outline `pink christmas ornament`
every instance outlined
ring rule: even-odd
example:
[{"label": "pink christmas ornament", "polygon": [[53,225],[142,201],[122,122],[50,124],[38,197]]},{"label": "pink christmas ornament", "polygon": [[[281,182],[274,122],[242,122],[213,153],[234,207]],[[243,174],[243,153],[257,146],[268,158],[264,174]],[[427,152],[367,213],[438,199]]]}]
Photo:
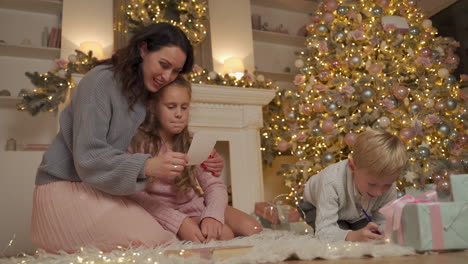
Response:
[{"label": "pink christmas ornament", "polygon": [[383,8],[384,9],[388,7],[390,3],[390,0],[378,0],[377,3],[377,5]]},{"label": "pink christmas ornament", "polygon": [[312,16],[312,22],[316,23],[320,22],[321,19],[319,15],[316,14]]},{"label": "pink christmas ornament", "polygon": [[317,100],[313,102],[313,108],[315,112],[323,112],[325,110],[325,106],[323,104],[322,100]]},{"label": "pink christmas ornament", "polygon": [[405,141],[409,141],[414,138],[416,134],[414,129],[412,128],[404,128],[400,130],[399,135],[401,139]]},{"label": "pink christmas ornament", "polygon": [[324,71],[319,72],[318,76],[321,81],[323,82],[327,82],[330,78],[330,71],[326,70],[322,70]]},{"label": "pink christmas ornament", "polygon": [[305,142],[307,138],[307,135],[305,133],[301,132],[296,135],[296,140],[299,142]]},{"label": "pink christmas ornament", "polygon": [[335,126],[335,124],[332,120],[326,119],[324,120],[323,121],[321,127],[322,131],[324,131],[326,133],[330,133],[334,130]]},{"label": "pink christmas ornament", "polygon": [[315,30],[316,24],[312,23],[311,23],[306,26],[306,30],[311,33],[313,33]]},{"label": "pink christmas ornament", "polygon": [[356,140],[357,136],[357,134],[352,132],[351,132],[347,134],[346,135],[344,138],[345,143],[350,147],[352,147],[354,144]]},{"label": "pink christmas ornament", "polygon": [[429,48],[425,47],[427,48],[422,48],[419,52],[420,55],[424,57],[431,57],[432,55],[432,50],[433,49]]},{"label": "pink christmas ornament", "polygon": [[439,100],[441,101],[436,102],[434,106],[434,109],[438,111],[442,111],[446,109],[447,105],[445,101],[443,100]]},{"label": "pink christmas ornament", "polygon": [[312,111],[312,106],[309,104],[303,104],[305,105],[301,105],[300,109],[302,114],[307,115],[309,115]]},{"label": "pink christmas ornament", "polygon": [[337,58],[333,58],[330,62],[330,64],[332,67],[333,68],[339,68],[341,64],[340,60]]},{"label": "pink christmas ornament", "polygon": [[444,62],[448,64],[455,65],[457,65],[458,64],[460,59],[459,58],[456,54],[449,54],[445,60]]},{"label": "pink christmas ornament", "polygon": [[289,146],[289,143],[283,140],[282,140],[278,142],[277,149],[282,152],[283,152],[287,150],[288,150]]},{"label": "pink christmas ornament", "polygon": [[323,16],[324,21],[327,23],[331,23],[334,19],[335,18],[334,14],[330,13],[331,12],[326,12]]},{"label": "pink christmas ornament", "polygon": [[378,74],[382,72],[383,66],[382,64],[378,63],[374,64],[371,64],[368,68],[368,72],[371,74]]},{"label": "pink christmas ornament", "polygon": [[409,89],[407,87],[403,86],[395,86],[397,87],[393,87],[393,94],[396,98],[401,100],[407,97],[408,93],[409,93]]},{"label": "pink christmas ornament", "polygon": [[332,12],[336,10],[338,6],[338,2],[335,0],[327,0],[326,2],[325,0],[323,7],[325,11]]}]

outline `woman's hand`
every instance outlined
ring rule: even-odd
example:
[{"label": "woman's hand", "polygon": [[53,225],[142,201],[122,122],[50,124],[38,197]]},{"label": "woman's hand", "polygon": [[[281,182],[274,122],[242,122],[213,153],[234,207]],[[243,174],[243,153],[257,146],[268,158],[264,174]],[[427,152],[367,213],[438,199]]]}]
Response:
[{"label": "woman's hand", "polygon": [[205,242],[207,243],[211,241],[213,239],[218,240],[222,234],[222,230],[223,224],[217,220],[213,218],[209,217],[205,218],[201,221],[201,232],[205,238]]},{"label": "woman's hand", "polygon": [[201,165],[205,170],[210,172],[215,176],[220,176],[224,166],[224,161],[222,157],[215,151],[217,150],[213,150],[208,159],[204,161]]},{"label": "woman's hand", "polygon": [[183,221],[181,225],[177,234],[180,239],[183,240],[187,240],[200,243],[204,243],[205,242],[205,238],[202,233],[199,227],[197,222],[196,219],[190,217],[186,217]]},{"label": "woman's hand", "polygon": [[156,157],[149,158],[146,162],[144,170],[145,175],[159,179],[168,181],[172,181],[182,173],[187,162],[186,158],[186,154],[177,152],[167,152],[163,154]]}]

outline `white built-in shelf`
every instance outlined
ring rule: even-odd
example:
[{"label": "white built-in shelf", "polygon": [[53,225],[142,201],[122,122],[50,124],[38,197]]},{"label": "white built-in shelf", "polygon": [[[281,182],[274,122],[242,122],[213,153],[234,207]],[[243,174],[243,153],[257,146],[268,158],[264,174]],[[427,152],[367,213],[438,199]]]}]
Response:
[{"label": "white built-in shelf", "polygon": [[29,58],[44,59],[48,59],[52,60],[60,57],[60,49],[58,48],[43,47],[39,47],[20,45],[16,45],[0,44],[0,56],[20,57]]},{"label": "white built-in shelf", "polygon": [[61,14],[63,2],[58,0],[0,0],[0,8],[17,10],[31,12],[49,14]]},{"label": "white built-in shelf", "polygon": [[265,31],[257,30],[253,30],[253,39],[254,41],[270,43],[275,44],[279,44],[293,46],[303,48],[305,47],[306,38],[304,37],[297,36],[286,34],[274,32]]},{"label": "white built-in shelf", "polygon": [[310,14],[310,13],[314,13],[318,5],[319,0],[312,0],[314,1],[308,0],[251,0],[251,4],[253,5],[280,9]]},{"label": "white built-in shelf", "polygon": [[22,98],[21,97],[11,96],[0,96],[0,108],[5,108],[16,107],[17,104],[21,102]]},{"label": "white built-in shelf", "polygon": [[296,75],[295,73],[278,72],[274,72],[262,71],[257,70],[256,73],[256,75],[262,74],[263,75],[268,79],[270,79],[274,81],[293,82],[294,79]]}]

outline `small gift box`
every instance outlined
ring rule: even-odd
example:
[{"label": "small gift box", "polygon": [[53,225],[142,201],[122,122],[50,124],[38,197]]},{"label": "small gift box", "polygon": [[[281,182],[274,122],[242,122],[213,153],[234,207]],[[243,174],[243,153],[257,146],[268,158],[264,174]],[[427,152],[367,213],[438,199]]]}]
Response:
[{"label": "small gift box", "polygon": [[437,202],[437,195],[434,189],[416,198],[410,195],[406,195],[386,205],[378,211],[387,218],[385,233],[387,237],[391,237],[393,241],[405,246],[410,246],[414,248],[418,251],[468,249],[468,229],[466,224],[468,221],[468,202]]},{"label": "small gift box", "polygon": [[451,187],[453,200],[456,202],[468,202],[468,174],[454,175],[452,174],[450,177]]},{"label": "small gift box", "polygon": [[300,218],[299,212],[294,207],[287,205],[280,204],[275,204],[267,202],[257,202],[255,205],[255,213],[256,215],[272,224],[288,223],[293,222],[298,222]]}]

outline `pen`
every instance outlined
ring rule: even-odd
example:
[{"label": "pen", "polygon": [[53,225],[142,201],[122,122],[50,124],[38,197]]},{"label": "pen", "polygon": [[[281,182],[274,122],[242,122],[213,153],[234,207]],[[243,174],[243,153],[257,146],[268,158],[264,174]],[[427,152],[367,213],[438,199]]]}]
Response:
[{"label": "pen", "polygon": [[[368,222],[372,222],[372,219],[363,208],[362,211],[368,221]],[[381,233],[377,230],[373,231],[373,232],[379,235],[381,235]]]}]

